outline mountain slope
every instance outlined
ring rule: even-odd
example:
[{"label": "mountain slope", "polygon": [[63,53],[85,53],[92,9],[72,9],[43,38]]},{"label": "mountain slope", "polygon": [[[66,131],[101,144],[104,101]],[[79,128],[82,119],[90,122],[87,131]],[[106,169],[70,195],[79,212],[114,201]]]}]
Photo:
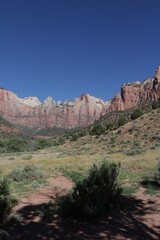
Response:
[{"label": "mountain slope", "polygon": [[17,128],[13,125],[4,119],[0,116],[0,139],[9,138],[12,136],[17,136],[22,134],[18,128]]},{"label": "mountain slope", "polygon": [[84,154],[89,151],[91,155],[96,154],[97,151],[104,154],[118,153],[120,152],[124,154],[129,156],[134,155],[138,155],[144,152],[148,151],[153,150],[160,147],[160,126],[159,122],[160,116],[160,108],[150,111],[149,112],[134,120],[129,122],[126,124],[116,129],[112,130],[107,130],[100,135],[93,135],[87,134],[81,135],[77,135],[77,138],[73,138],[74,134],[76,135],[76,132],[67,133],[64,135],[60,136],[60,141],[58,138],[54,140],[60,142],[66,145],[66,148],[70,147],[74,152],[74,149],[78,148],[80,152],[84,152]]}]

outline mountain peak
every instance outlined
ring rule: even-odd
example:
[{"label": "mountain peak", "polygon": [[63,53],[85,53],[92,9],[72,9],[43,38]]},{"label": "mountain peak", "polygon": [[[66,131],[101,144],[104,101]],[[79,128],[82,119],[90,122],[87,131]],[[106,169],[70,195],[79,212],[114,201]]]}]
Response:
[{"label": "mountain peak", "polygon": [[30,97],[25,97],[24,99],[20,98],[17,99],[20,101],[20,102],[32,107],[36,107],[42,104],[38,98],[36,97],[28,96]]}]

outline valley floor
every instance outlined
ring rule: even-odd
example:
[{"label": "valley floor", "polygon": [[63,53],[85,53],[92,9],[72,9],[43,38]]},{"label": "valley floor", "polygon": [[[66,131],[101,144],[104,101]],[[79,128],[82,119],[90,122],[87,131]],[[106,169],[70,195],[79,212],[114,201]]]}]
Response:
[{"label": "valley floor", "polygon": [[50,240],[61,239],[68,240],[75,239],[79,240],[85,239],[92,240],[96,239],[117,240],[156,240],[160,239],[160,198],[148,194],[144,194],[144,189],[140,188],[135,194],[127,196],[123,196],[121,200],[122,204],[120,211],[113,212],[107,216],[103,215],[100,219],[90,223],[70,220],[71,219],[63,220],[54,215],[54,219],[50,222],[45,223],[41,222],[41,211],[45,206],[46,208],[49,201],[54,200],[57,194],[59,195],[63,194],[72,187],[72,182],[63,176],[59,176],[56,178],[51,178],[49,182],[53,183],[49,186],[43,187],[33,193],[29,193],[19,201],[19,205],[15,209],[21,216],[21,221],[18,225],[7,226],[6,229],[10,234],[12,240]]},{"label": "valley floor", "polygon": [[[142,181],[146,179],[153,179],[159,168],[160,160],[160,126],[159,122],[160,116],[160,109],[151,112],[132,122],[128,123],[116,130],[107,132],[106,134],[99,136],[92,136],[88,135],[72,140],[66,139],[60,144],[55,144],[51,147],[31,152],[5,153],[0,153],[0,170],[4,175],[8,175],[13,170],[23,169],[27,166],[34,166],[45,173],[44,178],[33,180],[29,178],[22,181],[11,181],[13,192],[19,201],[19,205],[14,209],[22,216],[20,224],[7,226],[6,229],[10,234],[12,240],[45,240],[64,239],[97,240],[101,239],[112,240],[160,240],[160,189],[155,189],[150,185],[147,190],[142,187]],[[121,207],[119,211],[116,209],[108,215],[103,214],[101,218],[93,222],[89,223],[67,219],[64,220],[55,215],[53,219],[45,223],[40,220],[43,213],[42,209],[49,209],[49,202],[55,199],[56,195],[64,194],[73,187],[71,179],[75,182],[78,178],[82,176],[89,167],[95,163],[97,164],[103,160],[116,163],[121,162],[121,171],[118,180],[123,189],[123,195],[121,201]]]}]

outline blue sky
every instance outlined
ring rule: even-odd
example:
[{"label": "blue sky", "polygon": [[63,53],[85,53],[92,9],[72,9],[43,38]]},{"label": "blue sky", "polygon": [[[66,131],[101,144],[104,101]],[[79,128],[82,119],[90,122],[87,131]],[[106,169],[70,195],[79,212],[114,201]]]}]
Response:
[{"label": "blue sky", "polygon": [[7,89],[17,93],[19,97],[32,96],[37,96],[42,101],[48,96],[52,96],[56,101],[60,99],[64,102],[67,98],[71,100],[75,97],[79,97],[83,93],[88,93],[106,100],[112,98],[120,89],[122,83],[145,79],[153,76],[157,66],[160,64],[160,33],[159,29],[160,23],[160,0],[0,0],[0,85]]}]

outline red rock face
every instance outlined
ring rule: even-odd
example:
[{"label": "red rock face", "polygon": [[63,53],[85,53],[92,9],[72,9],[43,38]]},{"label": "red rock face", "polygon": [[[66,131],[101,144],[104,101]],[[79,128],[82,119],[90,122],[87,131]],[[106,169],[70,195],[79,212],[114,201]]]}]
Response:
[{"label": "red rock face", "polygon": [[109,104],[105,104],[102,100],[95,98],[87,94],[82,95],[78,100],[77,98],[74,104],[70,106],[71,102],[65,105],[56,105],[52,98],[49,97],[48,99],[44,101],[44,104],[36,103],[35,105],[35,97],[31,100],[23,100],[18,98],[17,95],[12,92],[6,90],[0,89],[0,113],[5,119],[13,124],[26,126],[30,128],[47,128],[45,127],[51,128],[55,127],[62,128],[73,128],[82,126],[86,126],[92,123],[100,117],[106,110]]},{"label": "red rock face", "polygon": [[67,101],[63,104],[59,101],[56,105],[51,97],[48,97],[42,105],[39,100],[35,97],[31,97],[23,99],[19,99],[16,94],[7,90],[0,89],[0,115],[8,121],[13,124],[26,126],[30,128],[51,128],[55,127],[68,129],[78,127],[83,127],[88,125],[99,119],[103,115],[111,111],[116,111],[128,109],[138,104],[144,100],[147,99],[151,101],[160,99],[160,65],[156,71],[154,78],[146,80],[142,83],[138,82],[133,83],[123,84],[121,88],[121,94],[116,94],[112,100],[105,103],[101,99],[93,97],[87,94],[83,94],[80,98],[75,99],[73,102]]},{"label": "red rock face", "polygon": [[122,84],[121,90],[121,94],[122,95],[118,94],[112,99],[111,105],[109,109],[109,111],[123,110],[131,108],[136,105],[147,99],[150,101],[158,100],[160,97],[160,66],[158,66],[154,77],[152,80],[151,78],[146,80],[141,83],[139,82],[130,83],[126,84]]}]

